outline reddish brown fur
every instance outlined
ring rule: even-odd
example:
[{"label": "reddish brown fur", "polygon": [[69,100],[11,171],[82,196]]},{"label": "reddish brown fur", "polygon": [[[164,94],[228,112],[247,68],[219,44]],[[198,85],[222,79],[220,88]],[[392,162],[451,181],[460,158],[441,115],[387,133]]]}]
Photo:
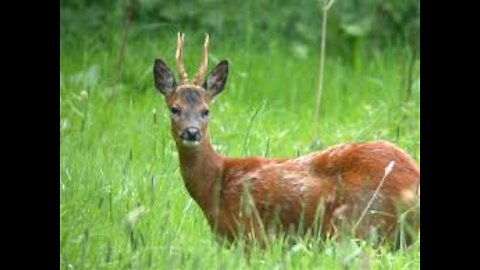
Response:
[{"label": "reddish brown fur", "polygon": [[[298,226],[303,212],[306,229],[314,226],[316,212],[321,203],[325,203],[325,210],[321,218],[323,234],[332,233],[336,222],[335,211],[340,210],[347,221],[356,222],[372,196],[385,172],[385,168],[391,160],[395,162],[392,172],[387,176],[379,192],[381,196],[380,202],[372,204],[376,210],[385,214],[367,214],[357,229],[358,237],[366,237],[371,226],[376,226],[385,234],[389,234],[396,228],[397,216],[395,205],[398,201],[412,207],[416,202],[416,191],[419,179],[419,169],[410,157],[394,145],[386,142],[375,142],[340,145],[303,157],[292,159],[237,158],[223,157],[214,152],[206,138],[198,149],[186,149],[179,145],[181,169],[188,191],[201,207],[214,232],[233,241],[240,225],[244,226],[242,232],[245,236],[259,238],[262,226],[266,232],[270,232],[276,207],[280,207],[278,214],[281,227],[276,229],[286,229]],[[241,207],[246,183],[258,215],[251,209]],[[401,198],[404,191],[415,194],[415,198]],[[213,194],[218,194],[218,202]]]}]

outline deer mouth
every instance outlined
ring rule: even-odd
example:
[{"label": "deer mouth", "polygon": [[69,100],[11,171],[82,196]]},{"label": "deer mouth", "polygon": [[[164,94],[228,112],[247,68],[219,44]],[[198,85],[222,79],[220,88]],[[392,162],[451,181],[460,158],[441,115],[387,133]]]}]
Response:
[{"label": "deer mouth", "polygon": [[200,146],[200,141],[198,140],[183,140],[181,141],[183,146],[190,148],[197,147],[199,144]]}]

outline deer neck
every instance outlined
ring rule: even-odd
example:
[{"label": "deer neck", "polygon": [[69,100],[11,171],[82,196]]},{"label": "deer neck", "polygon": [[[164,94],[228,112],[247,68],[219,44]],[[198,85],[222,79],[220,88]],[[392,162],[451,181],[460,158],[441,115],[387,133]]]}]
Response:
[{"label": "deer neck", "polygon": [[177,148],[179,155],[181,173],[186,187],[189,193],[196,202],[204,209],[210,206],[213,202],[213,194],[215,186],[221,179],[223,171],[223,157],[216,152],[211,145],[207,135],[202,141],[198,147],[193,148],[189,148],[177,143]]}]

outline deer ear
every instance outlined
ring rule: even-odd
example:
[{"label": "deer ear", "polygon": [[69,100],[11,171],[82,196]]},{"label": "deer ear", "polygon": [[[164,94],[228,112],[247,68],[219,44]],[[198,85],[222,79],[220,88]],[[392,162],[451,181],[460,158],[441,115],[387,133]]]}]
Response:
[{"label": "deer ear", "polygon": [[226,60],[222,60],[212,71],[209,75],[206,81],[204,82],[203,87],[206,91],[208,95],[212,98],[219,94],[221,92],[222,92],[225,86],[228,75],[228,61]]},{"label": "deer ear", "polygon": [[172,72],[167,66],[164,61],[160,59],[156,59],[154,65],[153,71],[155,84],[156,87],[162,94],[167,95],[171,93],[175,89],[176,85],[175,77],[174,76]]}]

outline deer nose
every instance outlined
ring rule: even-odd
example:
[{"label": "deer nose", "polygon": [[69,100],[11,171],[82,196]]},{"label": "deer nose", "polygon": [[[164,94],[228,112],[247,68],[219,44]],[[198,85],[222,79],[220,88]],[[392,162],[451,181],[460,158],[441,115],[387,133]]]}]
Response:
[{"label": "deer nose", "polygon": [[200,139],[200,131],[198,128],[192,127],[187,127],[182,133],[180,137],[184,140],[193,141],[199,141]]}]

